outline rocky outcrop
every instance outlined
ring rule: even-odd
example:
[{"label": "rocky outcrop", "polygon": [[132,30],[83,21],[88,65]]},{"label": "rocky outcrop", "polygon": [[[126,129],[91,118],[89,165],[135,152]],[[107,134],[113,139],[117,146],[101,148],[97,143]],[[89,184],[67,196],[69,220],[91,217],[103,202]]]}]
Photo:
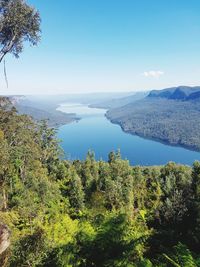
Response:
[{"label": "rocky outcrop", "polygon": [[3,224],[0,224],[0,255],[9,247],[10,243],[10,232],[7,226]]}]

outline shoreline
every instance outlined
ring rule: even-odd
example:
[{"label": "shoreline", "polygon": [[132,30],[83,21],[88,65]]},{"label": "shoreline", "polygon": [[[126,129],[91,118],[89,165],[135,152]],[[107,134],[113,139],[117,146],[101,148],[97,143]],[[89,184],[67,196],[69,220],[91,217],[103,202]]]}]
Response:
[{"label": "shoreline", "polygon": [[112,124],[119,125],[123,132],[127,133],[128,134],[137,136],[144,139],[153,141],[158,142],[162,144],[167,146],[183,148],[184,149],[195,152],[200,153],[200,149],[198,149],[192,146],[181,144],[175,144],[171,143],[167,140],[165,140],[158,138],[150,136],[146,136],[141,134],[132,132],[128,130],[125,130],[123,126],[120,122],[115,121],[108,117],[106,113],[105,116]]},{"label": "shoreline", "polygon": [[[98,108],[94,106],[88,105],[87,106],[87,107],[92,109],[94,108],[99,109],[103,109],[105,110],[105,114],[102,116],[105,116],[108,121],[110,121],[110,123],[117,125],[119,125],[122,131],[125,133],[132,135],[137,136],[146,140],[148,140],[161,143],[162,144],[168,146],[182,148],[191,151],[195,152],[200,153],[200,149],[197,148],[192,146],[181,144],[175,144],[171,143],[167,140],[165,140],[158,138],[150,136],[146,136],[142,134],[129,131],[130,130],[125,130],[123,125],[119,122],[111,119],[107,114],[108,108],[107,110],[104,108]],[[79,116],[67,124],[74,123],[74,122],[78,123],[82,118]],[[63,124],[61,125],[56,126],[56,128],[60,127],[66,124]],[[61,112],[66,114],[70,114],[63,111],[59,110]],[[77,115],[75,112],[74,114],[77,116]]]}]

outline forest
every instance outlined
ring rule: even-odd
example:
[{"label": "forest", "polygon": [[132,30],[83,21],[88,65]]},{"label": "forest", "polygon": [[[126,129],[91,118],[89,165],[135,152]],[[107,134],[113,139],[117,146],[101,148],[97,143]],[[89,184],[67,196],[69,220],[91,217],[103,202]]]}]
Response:
[{"label": "forest", "polygon": [[131,166],[127,160],[121,159],[120,151],[111,152],[108,157],[108,162],[96,161],[94,153],[89,151],[84,161],[77,160],[73,161],[64,160],[56,135],[56,130],[48,127],[46,122],[36,123],[28,116],[19,114],[8,98],[0,97],[0,106],[0,215],[1,227],[8,229],[10,246],[1,254],[1,266],[17,267],[26,266],[62,267],[73,266],[89,267],[94,266],[157,266],[200,266],[200,162],[195,162],[192,167],[176,164],[171,162],[164,166],[143,167],[139,166]]},{"label": "forest", "polygon": [[[199,98],[187,100],[163,97],[169,92],[164,90],[160,90],[164,96],[160,96],[161,93],[157,96],[155,92],[153,91],[145,98],[121,107],[114,108],[109,110],[106,115],[108,119],[112,122],[120,125],[124,131],[132,134],[159,141],[172,145],[176,145],[198,151],[200,150],[200,111]],[[180,96],[178,93],[175,97]],[[181,97],[185,96],[181,94]]]}]

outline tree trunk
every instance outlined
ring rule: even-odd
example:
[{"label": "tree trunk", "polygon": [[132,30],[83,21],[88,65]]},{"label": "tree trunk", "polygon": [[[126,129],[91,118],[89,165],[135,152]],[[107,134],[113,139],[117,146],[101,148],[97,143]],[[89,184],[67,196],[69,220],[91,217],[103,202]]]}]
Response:
[{"label": "tree trunk", "polygon": [[6,54],[13,48],[15,40],[15,36],[13,36],[13,37],[8,44],[5,45],[0,52],[0,63],[1,63]]},{"label": "tree trunk", "polygon": [[7,198],[5,189],[3,189],[3,210],[6,211],[7,209]]},{"label": "tree trunk", "polygon": [[0,52],[0,63],[1,63],[3,59],[6,54],[7,53]]}]

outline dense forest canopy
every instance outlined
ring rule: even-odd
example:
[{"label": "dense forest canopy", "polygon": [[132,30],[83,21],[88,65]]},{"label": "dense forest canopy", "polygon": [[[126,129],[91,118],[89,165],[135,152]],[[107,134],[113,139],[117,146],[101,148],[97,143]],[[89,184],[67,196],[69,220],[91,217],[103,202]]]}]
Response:
[{"label": "dense forest canopy", "polygon": [[170,162],[166,166],[150,167],[130,166],[128,160],[122,160],[119,151],[110,153],[108,162],[96,161],[94,153],[89,151],[85,161],[72,161],[62,160],[62,152],[55,137],[55,130],[47,127],[46,122],[36,123],[26,115],[19,115],[7,98],[0,98],[0,198],[0,222],[9,228],[11,245],[1,256],[1,265],[10,267],[33,266],[154,266],[200,266],[200,230],[199,226],[200,214],[200,163],[196,161],[192,167],[180,165]]}]

